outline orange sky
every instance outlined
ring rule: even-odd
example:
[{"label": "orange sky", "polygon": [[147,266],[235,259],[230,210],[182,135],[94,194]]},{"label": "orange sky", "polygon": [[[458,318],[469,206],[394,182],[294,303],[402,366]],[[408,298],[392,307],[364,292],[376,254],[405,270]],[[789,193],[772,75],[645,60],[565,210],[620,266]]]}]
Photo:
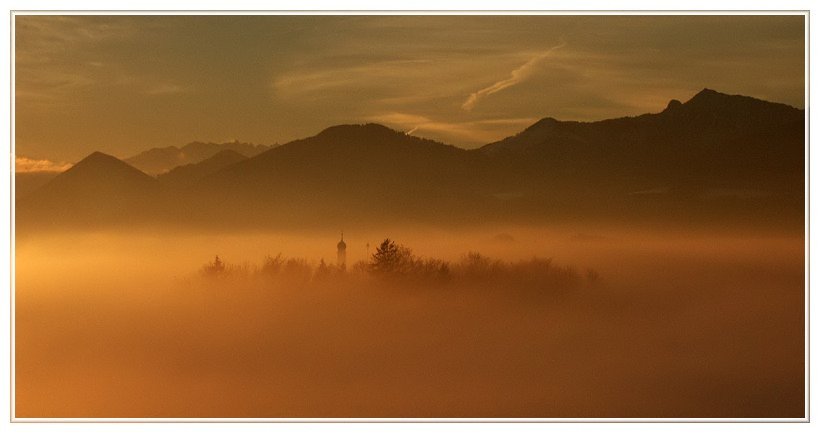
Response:
[{"label": "orange sky", "polygon": [[670,98],[686,100],[705,87],[732,94],[742,94],[804,107],[804,16],[457,16],[53,16],[17,14],[15,18],[16,155],[32,159],[73,163],[95,150],[125,158],[152,147],[181,146],[189,142],[238,140],[269,144],[310,136],[333,124],[374,122],[464,147],[474,147],[508,136],[547,116],[565,120],[593,120],[661,111]]}]

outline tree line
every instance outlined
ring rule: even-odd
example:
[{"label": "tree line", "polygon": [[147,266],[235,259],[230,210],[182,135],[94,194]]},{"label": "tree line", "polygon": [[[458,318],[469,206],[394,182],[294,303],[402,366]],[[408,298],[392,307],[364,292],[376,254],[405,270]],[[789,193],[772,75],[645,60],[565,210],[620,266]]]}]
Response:
[{"label": "tree line", "polygon": [[584,281],[595,284],[600,278],[596,271],[589,269],[582,273],[572,266],[558,266],[552,263],[552,258],[534,258],[528,260],[508,261],[492,258],[475,251],[468,252],[455,262],[419,256],[410,248],[386,237],[367,260],[355,263],[350,269],[327,263],[322,258],[315,266],[303,258],[288,258],[281,255],[266,256],[260,266],[226,263],[223,258],[217,256],[201,268],[201,275],[211,279],[252,277],[277,278],[303,282],[354,275],[397,280],[421,279],[425,280],[448,281],[455,279],[482,283],[514,282],[532,285],[563,286],[572,286]]}]

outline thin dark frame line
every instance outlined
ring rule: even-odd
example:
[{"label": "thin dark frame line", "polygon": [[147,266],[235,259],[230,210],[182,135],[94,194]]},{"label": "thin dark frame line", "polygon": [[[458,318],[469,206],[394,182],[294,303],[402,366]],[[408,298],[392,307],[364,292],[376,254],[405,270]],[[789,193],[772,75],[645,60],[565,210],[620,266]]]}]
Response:
[{"label": "thin dark frame line", "polygon": [[102,10],[80,9],[27,10],[11,10],[11,14],[30,13],[77,13],[112,14],[147,13],[155,14],[174,13],[185,13],[189,14],[206,13],[236,13],[240,14],[263,13],[282,14],[305,13],[342,13],[346,14],[357,13],[414,14],[434,13],[455,14],[496,14],[511,15],[552,14],[559,15],[576,13],[583,14],[599,14],[617,15],[624,14],[653,15],[657,14],[662,15],[678,13],[688,15],[713,14],[749,15],[760,13],[808,14],[811,10],[799,9],[779,9],[735,10],[726,9],[716,10],[580,10],[539,9],[527,10],[456,10],[452,9],[432,10],[375,10],[371,9],[349,10],[336,9],[318,10],[217,10],[213,9],[193,10],[181,10],[177,9],[161,10]]}]

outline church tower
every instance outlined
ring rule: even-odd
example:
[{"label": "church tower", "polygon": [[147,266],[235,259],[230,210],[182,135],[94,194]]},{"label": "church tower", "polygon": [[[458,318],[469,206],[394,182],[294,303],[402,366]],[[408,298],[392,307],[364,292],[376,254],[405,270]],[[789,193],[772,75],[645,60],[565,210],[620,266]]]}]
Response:
[{"label": "church tower", "polygon": [[337,245],[337,266],[341,269],[345,269],[346,265],[346,244],[343,238],[343,231],[341,234],[341,239]]}]

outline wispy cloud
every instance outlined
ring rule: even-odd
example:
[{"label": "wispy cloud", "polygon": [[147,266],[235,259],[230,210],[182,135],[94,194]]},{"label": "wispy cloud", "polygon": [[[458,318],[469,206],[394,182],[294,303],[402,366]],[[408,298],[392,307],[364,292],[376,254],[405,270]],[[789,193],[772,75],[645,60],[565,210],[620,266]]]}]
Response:
[{"label": "wispy cloud", "polygon": [[510,72],[510,76],[489,86],[470,94],[461,107],[467,111],[471,111],[478,103],[481,99],[505,89],[520,83],[530,77],[533,71],[539,63],[551,55],[556,50],[567,45],[563,42],[551,48],[546,51],[535,56],[522,65]]},{"label": "wispy cloud", "polygon": [[425,72],[429,70],[431,61],[422,59],[395,59],[358,64],[354,66],[326,67],[311,69],[295,69],[282,74],[274,78],[272,88],[281,94],[297,97],[302,97],[307,94],[319,94],[334,90],[344,90],[375,87],[387,87],[410,83],[425,78]]},{"label": "wispy cloud", "polygon": [[72,164],[60,162],[55,162],[48,160],[42,160],[32,159],[21,156],[16,156],[15,161],[15,169],[17,173],[32,172],[61,172],[66,170],[72,166]]},{"label": "wispy cloud", "polygon": [[189,89],[178,84],[179,78],[166,76],[118,54],[123,44],[127,45],[138,39],[146,39],[143,31],[156,28],[154,23],[140,23],[126,17],[34,16],[21,16],[16,19],[16,49],[15,53],[16,85],[16,96],[19,102],[61,107],[67,104],[76,104],[77,96],[100,92],[112,93],[122,91],[151,96],[181,93]]},{"label": "wispy cloud", "polygon": [[404,128],[409,127],[414,128],[422,124],[431,123],[431,119],[425,116],[415,114],[396,112],[390,112],[368,116],[366,120],[391,125],[398,125]]},{"label": "wispy cloud", "polygon": [[466,121],[454,121],[434,118],[415,114],[395,112],[367,116],[364,120],[380,123],[404,131],[409,135],[421,136],[449,143],[456,142],[474,146],[483,145],[513,134],[537,121],[537,118],[495,118]]}]

